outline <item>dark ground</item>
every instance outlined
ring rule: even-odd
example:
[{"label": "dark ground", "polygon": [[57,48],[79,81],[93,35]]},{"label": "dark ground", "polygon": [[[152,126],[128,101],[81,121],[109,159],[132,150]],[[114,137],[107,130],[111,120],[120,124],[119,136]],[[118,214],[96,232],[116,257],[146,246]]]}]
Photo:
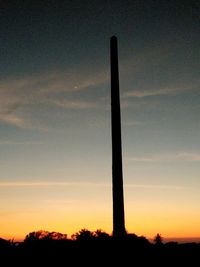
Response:
[{"label": "dark ground", "polygon": [[1,261],[0,266],[117,266],[188,266],[199,266],[200,252],[200,243],[191,243],[179,244],[175,242],[170,242],[165,244],[161,243],[154,244],[149,242],[146,238],[131,236],[121,240],[117,240],[111,237],[103,239],[99,238],[76,240],[72,240],[68,239],[64,240],[32,240],[28,242],[15,243],[6,241],[2,239],[0,241],[0,255]]}]

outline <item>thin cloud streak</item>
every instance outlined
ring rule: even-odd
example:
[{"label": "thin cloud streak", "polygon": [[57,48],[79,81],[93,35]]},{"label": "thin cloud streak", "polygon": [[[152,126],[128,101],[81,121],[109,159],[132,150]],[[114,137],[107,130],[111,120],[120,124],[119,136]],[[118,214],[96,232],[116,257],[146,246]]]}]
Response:
[{"label": "thin cloud streak", "polygon": [[44,142],[36,141],[26,141],[22,142],[24,141],[20,142],[8,140],[4,140],[6,141],[0,141],[0,146],[3,145],[1,146],[6,145],[21,145],[19,146],[24,145],[28,145],[26,146],[31,145],[40,145],[44,144]]},{"label": "thin cloud streak", "polygon": [[[105,183],[98,183],[84,182],[86,183],[80,182],[53,182],[49,181],[39,182],[23,182],[18,181],[20,182],[0,182],[0,188],[19,187],[47,187],[45,186],[52,187],[64,187],[62,186],[69,187],[86,187],[84,188],[93,187],[101,187],[105,188],[106,187],[111,188],[111,184]],[[182,186],[172,185],[165,185],[159,184],[155,185],[149,184],[124,184],[124,187],[127,188],[135,188],[154,189],[179,189],[183,188]]]},{"label": "thin cloud streak", "polygon": [[160,184],[162,185],[156,184],[158,185],[153,184],[155,185],[147,184],[125,184],[124,186],[128,188],[141,188],[146,189],[144,188],[149,189],[181,189],[185,188],[183,186],[175,185],[164,185]]},{"label": "thin cloud streak", "polygon": [[12,102],[21,99],[24,103],[25,99],[20,98],[19,94],[22,95],[26,94],[26,96],[28,99],[38,94],[55,93],[55,94],[63,92],[75,92],[84,90],[104,83],[108,81],[108,78],[105,73],[101,72],[97,73],[92,73],[88,74],[80,71],[79,74],[67,71],[59,72],[52,72],[29,76],[22,78],[12,78],[0,82],[0,96],[9,99],[11,95]]},{"label": "thin cloud streak", "polygon": [[126,92],[122,97],[125,98],[135,97],[136,98],[141,98],[155,96],[170,95],[174,95],[178,93],[187,90],[183,88],[160,88],[162,89],[152,90],[135,90]]},{"label": "thin cloud streak", "polygon": [[186,161],[192,161],[197,162],[195,161],[200,161],[200,153],[195,153],[181,152],[183,153],[179,153],[177,156],[177,158],[179,158]]},{"label": "thin cloud streak", "polygon": [[93,183],[85,182],[87,183],[77,182],[50,182],[52,181],[30,182],[20,181],[18,182],[0,182],[0,187],[37,187],[54,186],[58,186],[77,187],[106,187],[109,185],[107,184]]},{"label": "thin cloud streak", "polygon": [[122,122],[122,125],[130,127],[133,126],[139,126],[143,125],[143,122],[137,121],[124,121],[126,122]]},{"label": "thin cloud streak", "polygon": [[52,102],[57,106],[67,109],[78,110],[90,109],[94,109],[98,108],[98,104],[95,102],[87,101],[75,100],[77,101],[63,100],[56,100]]},{"label": "thin cloud streak", "polygon": [[126,157],[125,160],[128,161],[154,163],[166,162],[177,161],[197,162],[200,161],[200,153],[181,152],[176,152],[178,153],[166,154],[154,154],[145,156],[137,157]]},{"label": "thin cloud streak", "polygon": [[1,121],[7,124],[15,126],[19,128],[26,129],[24,128],[28,128],[30,127],[29,123],[26,123],[24,119],[14,114],[6,114],[1,116],[0,117],[0,121]]},{"label": "thin cloud streak", "polygon": [[38,130],[42,132],[47,132],[49,131],[48,127],[41,125],[37,122],[38,123],[33,123],[31,118],[26,118],[26,119],[21,116],[19,116],[15,114],[6,114],[4,115],[0,115],[0,123],[3,123],[12,126],[14,126],[20,129],[33,130]]}]

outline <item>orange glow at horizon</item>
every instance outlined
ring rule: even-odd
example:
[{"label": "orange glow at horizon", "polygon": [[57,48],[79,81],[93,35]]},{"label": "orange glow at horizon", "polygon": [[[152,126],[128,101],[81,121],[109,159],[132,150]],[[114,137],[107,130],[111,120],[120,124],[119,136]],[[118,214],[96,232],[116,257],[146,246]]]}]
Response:
[{"label": "orange glow at horizon", "polygon": [[[71,235],[84,228],[94,231],[100,229],[110,234],[112,233],[112,212],[111,187],[104,184],[88,184],[87,182],[85,187],[83,183],[77,184],[64,184],[57,186],[54,184],[49,186],[43,185],[8,187],[3,187],[1,198],[0,227],[0,237],[6,239],[23,240],[26,235],[30,232],[40,230],[55,231],[66,234],[70,239]],[[158,232],[165,238],[178,237],[176,238],[200,237],[200,217],[198,211],[199,196],[197,188],[185,188],[149,186],[145,186],[125,185],[125,219],[126,229],[128,233],[134,233],[139,236],[143,235],[148,238],[153,238]]]},{"label": "orange glow at horizon", "polygon": [[[110,210],[102,207],[101,211],[95,212],[95,207],[91,208],[90,206],[91,215],[86,215],[84,209],[81,213],[81,208],[77,211],[72,210],[66,214],[58,210],[52,213],[42,211],[38,212],[34,212],[8,215],[3,219],[1,221],[1,228],[0,237],[6,239],[23,240],[29,232],[40,230],[55,231],[67,234],[67,238],[71,238],[71,235],[84,228],[94,231],[100,228],[110,234],[112,233],[112,219],[110,214]],[[126,219],[126,229],[128,233],[133,233],[139,236],[144,236],[149,239],[153,238],[158,232],[165,238],[185,238],[200,237],[199,225],[200,223],[200,218],[184,216],[180,217],[174,214],[169,215],[161,213],[157,215],[153,213],[151,217],[143,213],[139,215],[132,216]]]}]

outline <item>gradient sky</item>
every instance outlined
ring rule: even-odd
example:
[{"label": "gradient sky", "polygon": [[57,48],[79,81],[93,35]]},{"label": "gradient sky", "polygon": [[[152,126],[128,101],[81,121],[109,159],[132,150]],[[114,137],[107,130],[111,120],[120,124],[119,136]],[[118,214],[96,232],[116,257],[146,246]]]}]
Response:
[{"label": "gradient sky", "polygon": [[82,228],[93,230],[99,228],[112,233],[111,149],[109,39],[113,34],[118,37],[122,118],[123,157],[126,225],[127,231],[148,237],[155,236],[158,232],[164,237],[200,237],[200,51],[200,1],[186,1],[110,0],[36,1],[1,1],[0,3],[0,174],[0,236],[6,238],[22,238],[31,231],[43,229],[65,233],[69,236]]}]

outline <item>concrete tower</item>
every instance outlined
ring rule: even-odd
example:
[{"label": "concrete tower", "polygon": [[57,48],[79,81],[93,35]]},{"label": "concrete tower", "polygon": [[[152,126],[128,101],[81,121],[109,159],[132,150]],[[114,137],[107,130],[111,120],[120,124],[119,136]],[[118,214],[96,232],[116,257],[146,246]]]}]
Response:
[{"label": "concrete tower", "polygon": [[124,236],[126,232],[125,230],[124,207],[123,184],[122,154],[121,133],[121,116],[120,105],[119,82],[118,59],[117,38],[113,35],[110,39],[110,45],[111,67],[111,106],[112,140],[112,179],[113,201],[113,237],[120,238]]}]

